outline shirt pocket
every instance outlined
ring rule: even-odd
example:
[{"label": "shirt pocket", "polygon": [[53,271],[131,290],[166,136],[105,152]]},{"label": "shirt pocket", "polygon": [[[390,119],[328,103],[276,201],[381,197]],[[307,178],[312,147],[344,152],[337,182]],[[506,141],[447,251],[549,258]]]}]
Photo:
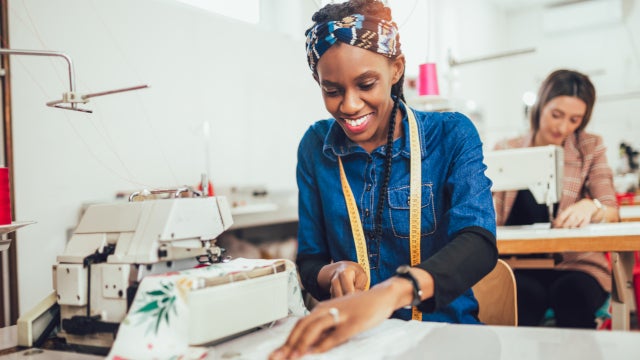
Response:
[{"label": "shirt pocket", "polygon": [[[405,186],[389,189],[388,194],[390,221],[393,232],[396,237],[409,238],[410,228],[410,208],[409,204],[410,190],[410,186]],[[435,214],[433,195],[433,187],[431,183],[422,184],[421,209],[421,236],[425,236],[431,234],[436,231]]]}]

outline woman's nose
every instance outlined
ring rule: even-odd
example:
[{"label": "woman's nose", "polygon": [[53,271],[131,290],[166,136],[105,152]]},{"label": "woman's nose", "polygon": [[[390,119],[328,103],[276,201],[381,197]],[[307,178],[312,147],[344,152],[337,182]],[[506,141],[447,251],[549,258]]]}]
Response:
[{"label": "woman's nose", "polygon": [[566,134],[569,128],[569,121],[566,119],[562,119],[558,126],[558,132],[559,130],[562,134]]},{"label": "woman's nose", "polygon": [[344,95],[343,99],[340,105],[340,111],[345,114],[356,114],[361,107],[362,101],[359,96],[357,92],[353,91],[346,91]]}]

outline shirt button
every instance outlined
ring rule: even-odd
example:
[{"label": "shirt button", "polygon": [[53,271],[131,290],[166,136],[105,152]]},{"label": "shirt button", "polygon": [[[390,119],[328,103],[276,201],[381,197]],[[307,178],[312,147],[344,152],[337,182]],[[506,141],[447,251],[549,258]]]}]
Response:
[{"label": "shirt button", "polygon": [[369,209],[365,209],[365,217],[368,217],[369,215]]},{"label": "shirt button", "polygon": [[370,185],[372,184],[368,184],[366,188],[367,193],[369,191],[370,191],[372,186]]}]

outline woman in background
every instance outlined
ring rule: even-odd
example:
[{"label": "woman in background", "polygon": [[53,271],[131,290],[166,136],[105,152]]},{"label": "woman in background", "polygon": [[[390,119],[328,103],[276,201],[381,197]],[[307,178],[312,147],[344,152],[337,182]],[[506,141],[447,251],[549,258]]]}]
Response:
[{"label": "woman in background", "polygon": [[[557,70],[550,74],[542,83],[536,102],[531,111],[531,130],[523,136],[498,144],[497,149],[553,145],[561,146],[564,151],[563,189],[560,201],[556,206],[557,217],[550,219],[546,205],[538,205],[529,190],[511,191],[493,193],[498,225],[521,225],[552,221],[552,226],[556,228],[579,228],[591,223],[618,222],[619,217],[614,188],[612,171],[608,165],[602,138],[584,131],[590,119],[596,97],[595,88],[587,76],[578,72],[569,70]],[[597,252],[581,253],[564,253],[553,269],[515,270],[518,293],[518,317],[520,325],[539,326],[548,308],[553,309],[557,327],[595,328],[595,313],[605,302],[611,290],[611,273],[604,253]]]},{"label": "woman in background", "polygon": [[323,352],[390,317],[428,321],[477,323],[478,304],[469,288],[495,267],[497,256],[495,241],[495,218],[489,181],[484,175],[482,147],[477,131],[469,119],[458,113],[429,113],[412,110],[402,102],[405,60],[401,51],[397,25],[392,21],[390,9],[376,0],[352,0],[345,3],[327,5],[313,16],[314,25],[307,31],[307,57],[314,78],[320,87],[326,108],[333,118],[317,122],[308,129],[299,146],[297,172],[299,195],[298,266],[303,285],[316,299],[323,300],[309,315],[298,322],[284,345],[272,354],[272,359],[295,358],[311,352]]}]

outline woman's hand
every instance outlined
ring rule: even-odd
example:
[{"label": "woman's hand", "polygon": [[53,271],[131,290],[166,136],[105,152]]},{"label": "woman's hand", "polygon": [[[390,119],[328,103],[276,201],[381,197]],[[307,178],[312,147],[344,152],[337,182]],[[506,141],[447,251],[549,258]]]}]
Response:
[{"label": "woman's hand", "polygon": [[381,284],[368,291],[355,293],[319,303],[309,315],[299,320],[291,332],[284,345],[274,351],[270,356],[269,360],[297,359],[307,354],[324,352],[346,341],[356,334],[371,328],[379,324],[390,316],[396,307],[396,296],[390,284]]},{"label": "woman's hand", "polygon": [[599,210],[595,205],[591,199],[583,199],[568,207],[557,216],[553,223],[553,228],[576,228],[583,227],[589,224],[593,215]]},{"label": "woman's hand", "polygon": [[[291,332],[284,345],[274,351],[270,356],[270,360],[297,359],[307,354],[324,352],[346,341],[353,336],[361,332],[372,328],[391,316],[394,310],[411,303],[413,296],[413,285],[409,280],[397,277],[392,277],[366,291],[358,292],[319,303],[308,316],[300,319]],[[421,301],[432,297],[434,293],[434,281],[430,273],[418,268],[412,268],[411,272],[417,280],[422,291]]]},{"label": "woman's hand", "polygon": [[324,266],[320,271],[318,277],[318,282],[320,286],[326,289],[330,292],[332,298],[340,297],[346,295],[365,290],[367,282],[367,275],[362,267],[358,263],[349,261],[340,261]]}]

